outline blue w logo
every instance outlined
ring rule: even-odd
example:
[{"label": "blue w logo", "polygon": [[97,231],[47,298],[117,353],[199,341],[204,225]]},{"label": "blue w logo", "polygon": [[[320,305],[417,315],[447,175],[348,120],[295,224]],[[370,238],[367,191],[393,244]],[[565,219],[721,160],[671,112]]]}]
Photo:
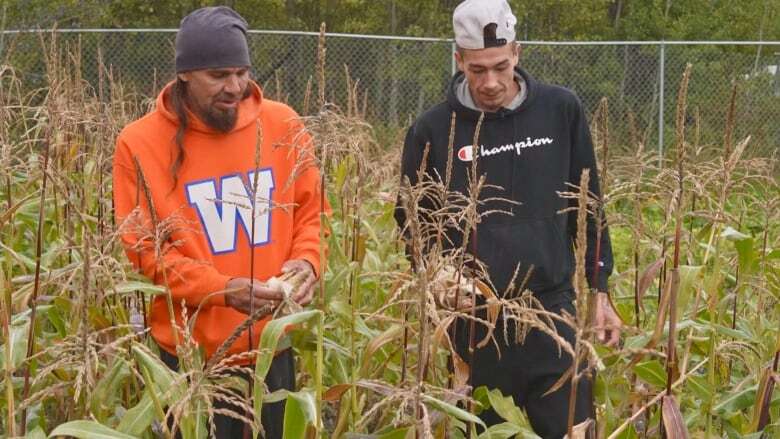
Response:
[{"label": "blue w logo", "polygon": [[255,171],[248,172],[246,183],[239,174],[222,176],[218,187],[214,178],[187,183],[184,188],[189,202],[196,210],[208,239],[213,254],[220,254],[235,251],[238,225],[240,223],[248,238],[255,246],[267,244],[270,239],[271,217],[271,198],[274,187],[274,180],[271,168],[258,169],[257,178],[257,189],[255,193],[255,209],[254,232],[250,233],[252,225],[252,211],[251,188],[254,183]]}]

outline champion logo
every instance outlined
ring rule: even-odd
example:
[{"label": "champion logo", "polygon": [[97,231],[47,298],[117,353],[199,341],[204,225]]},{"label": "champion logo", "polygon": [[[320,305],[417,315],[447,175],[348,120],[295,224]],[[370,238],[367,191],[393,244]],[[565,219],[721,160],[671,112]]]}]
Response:
[{"label": "champion logo", "polygon": [[458,154],[458,158],[462,161],[463,161],[467,162],[472,160],[473,158],[473,149],[472,145],[466,145],[459,149]]},{"label": "champion logo", "polygon": [[[549,145],[554,143],[554,139],[548,137],[532,139],[528,136],[525,141],[519,141],[512,143],[491,148],[487,148],[483,145],[480,144],[479,155],[486,157],[509,151],[515,151],[517,155],[521,155],[523,149],[540,146]],[[457,155],[460,160],[466,162],[473,160],[473,145],[467,145],[459,148]]]}]

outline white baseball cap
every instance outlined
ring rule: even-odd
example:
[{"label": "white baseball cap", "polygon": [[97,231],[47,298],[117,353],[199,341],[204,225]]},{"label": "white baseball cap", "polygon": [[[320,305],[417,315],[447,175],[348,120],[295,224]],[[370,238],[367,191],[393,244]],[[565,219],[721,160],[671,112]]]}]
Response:
[{"label": "white baseball cap", "polygon": [[462,49],[481,49],[492,47],[502,46],[515,40],[515,26],[517,21],[511,10],[507,0],[465,0],[457,6],[453,14],[453,25],[456,43]]}]

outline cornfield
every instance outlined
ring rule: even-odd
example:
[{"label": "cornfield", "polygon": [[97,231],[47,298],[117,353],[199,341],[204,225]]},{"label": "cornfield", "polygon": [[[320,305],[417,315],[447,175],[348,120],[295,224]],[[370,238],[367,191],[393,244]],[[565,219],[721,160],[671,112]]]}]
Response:
[{"label": "cornfield", "polygon": [[[578,246],[576,283],[577,316],[547,313],[528,291],[482,292],[486,305],[463,307],[449,303],[454,289],[479,287],[461,278],[470,253],[464,248],[445,251],[438,246],[446,224],[470,229],[480,221],[479,196],[485,181],[471,173],[468,196],[449,191],[446,177],[411,186],[397,175],[403,134],[369,126],[359,83],[346,71],[324,71],[325,41],[321,36],[317,77],[310,79],[301,119],[313,138],[332,214],[326,216],[327,266],[314,303],[305,309],[290,308],[265,328],[258,349],[242,355],[255,357],[253,369],[233,365],[236,359],[218,354],[206,360],[188,333],[188,325],[181,326],[180,371],[171,371],[162,363],[145,323],[152,296],[169,294],[165,285],[153,285],[133,270],[118,239],[123,227],[113,217],[110,174],[114,141],[121,128],[150,109],[149,99],[127,93],[106,66],[93,86],[79,76],[83,61],[77,47],[42,46],[48,72],[44,89],[28,90],[13,65],[0,64],[0,303],[1,437],[207,438],[215,401],[231,401],[251,426],[254,437],[263,437],[259,416],[263,403],[286,400],[285,438],[535,437],[523,411],[494,389],[468,387],[469,361],[458,356],[450,339],[451,328],[458,319],[486,327],[488,337],[475,343],[489,343],[499,318],[522,329],[546,332],[577,365],[569,374],[575,382],[589,375],[595,379],[596,438],[670,437],[780,437],[780,319],[780,199],[777,158],[750,155],[750,138],[734,138],[735,98],[741,91],[736,80],[720,143],[701,143],[700,119],[710,108],[687,108],[686,91],[691,69],[680,79],[675,143],[660,159],[637,130],[620,139],[610,135],[609,104],[605,99],[591,119],[604,196],[596,201],[587,194],[587,172],[564,196],[572,199],[580,218],[578,234],[583,234],[585,215],[594,215],[610,225],[616,261],[611,283],[612,301],[624,323],[622,344],[613,350],[596,343],[589,316],[590,293],[584,281],[584,246]],[[274,352],[283,344],[292,344],[297,358],[296,392],[267,392],[262,384]],[[331,75],[346,79],[346,102],[327,102],[327,81]],[[480,411],[491,406],[506,422],[478,433]],[[574,327],[577,342],[572,346],[556,335],[555,323]],[[397,198],[411,218],[400,232],[393,217]],[[436,200],[439,210],[416,212],[421,198]],[[255,376],[252,387],[233,376],[238,369]],[[166,237],[164,220],[147,232],[154,237]]]}]

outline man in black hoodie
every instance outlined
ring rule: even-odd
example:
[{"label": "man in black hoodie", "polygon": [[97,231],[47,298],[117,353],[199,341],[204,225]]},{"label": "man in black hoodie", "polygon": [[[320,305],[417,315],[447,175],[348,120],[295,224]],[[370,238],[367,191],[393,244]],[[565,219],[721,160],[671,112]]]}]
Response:
[{"label": "man in black hoodie", "polygon": [[[414,185],[418,183],[418,170],[424,169],[427,178],[440,181],[450,174],[449,190],[467,194],[472,160],[477,160],[477,173],[485,176],[487,187],[479,194],[482,213],[500,209],[503,213],[487,215],[470,234],[447,233],[451,247],[457,247],[467,238],[469,251],[486,266],[490,282],[499,293],[525,288],[530,290],[548,311],[574,313],[572,278],[574,267],[573,245],[576,232],[576,213],[558,213],[573,204],[557,194],[571,189],[566,183],[579,184],[582,171],[590,168],[589,191],[599,198],[600,194],[595,157],[586,117],[576,94],[564,88],[538,82],[519,66],[520,45],[515,41],[515,18],[505,0],[466,0],[457,7],[452,17],[457,47],[455,56],[459,70],[448,87],[447,100],[421,115],[407,133],[402,159],[402,178]],[[570,384],[545,395],[571,365],[571,356],[559,350],[552,338],[536,330],[530,332],[522,344],[505,343],[503,335],[475,352],[470,360],[469,339],[481,340],[487,330],[478,325],[476,335],[469,337],[469,325],[462,321],[456,329],[455,347],[473,366],[470,385],[500,389],[504,395],[512,395],[517,405],[525,408],[535,431],[543,437],[561,437],[566,433]],[[607,293],[607,279],[612,270],[611,244],[606,227],[598,234],[595,218],[589,217],[586,258],[587,278],[596,295],[595,323],[600,341],[613,346],[619,341],[621,321],[612,308]],[[576,398],[575,424],[594,417],[590,381],[579,382]],[[408,233],[404,200],[400,197],[395,217],[400,227]],[[503,421],[494,411],[484,412],[481,416],[489,426]],[[558,332],[574,345],[573,329],[557,323]],[[451,156],[449,146],[452,113],[456,118]],[[483,119],[476,146],[473,140],[481,115]],[[500,318],[494,334],[503,334],[503,323]]]}]

